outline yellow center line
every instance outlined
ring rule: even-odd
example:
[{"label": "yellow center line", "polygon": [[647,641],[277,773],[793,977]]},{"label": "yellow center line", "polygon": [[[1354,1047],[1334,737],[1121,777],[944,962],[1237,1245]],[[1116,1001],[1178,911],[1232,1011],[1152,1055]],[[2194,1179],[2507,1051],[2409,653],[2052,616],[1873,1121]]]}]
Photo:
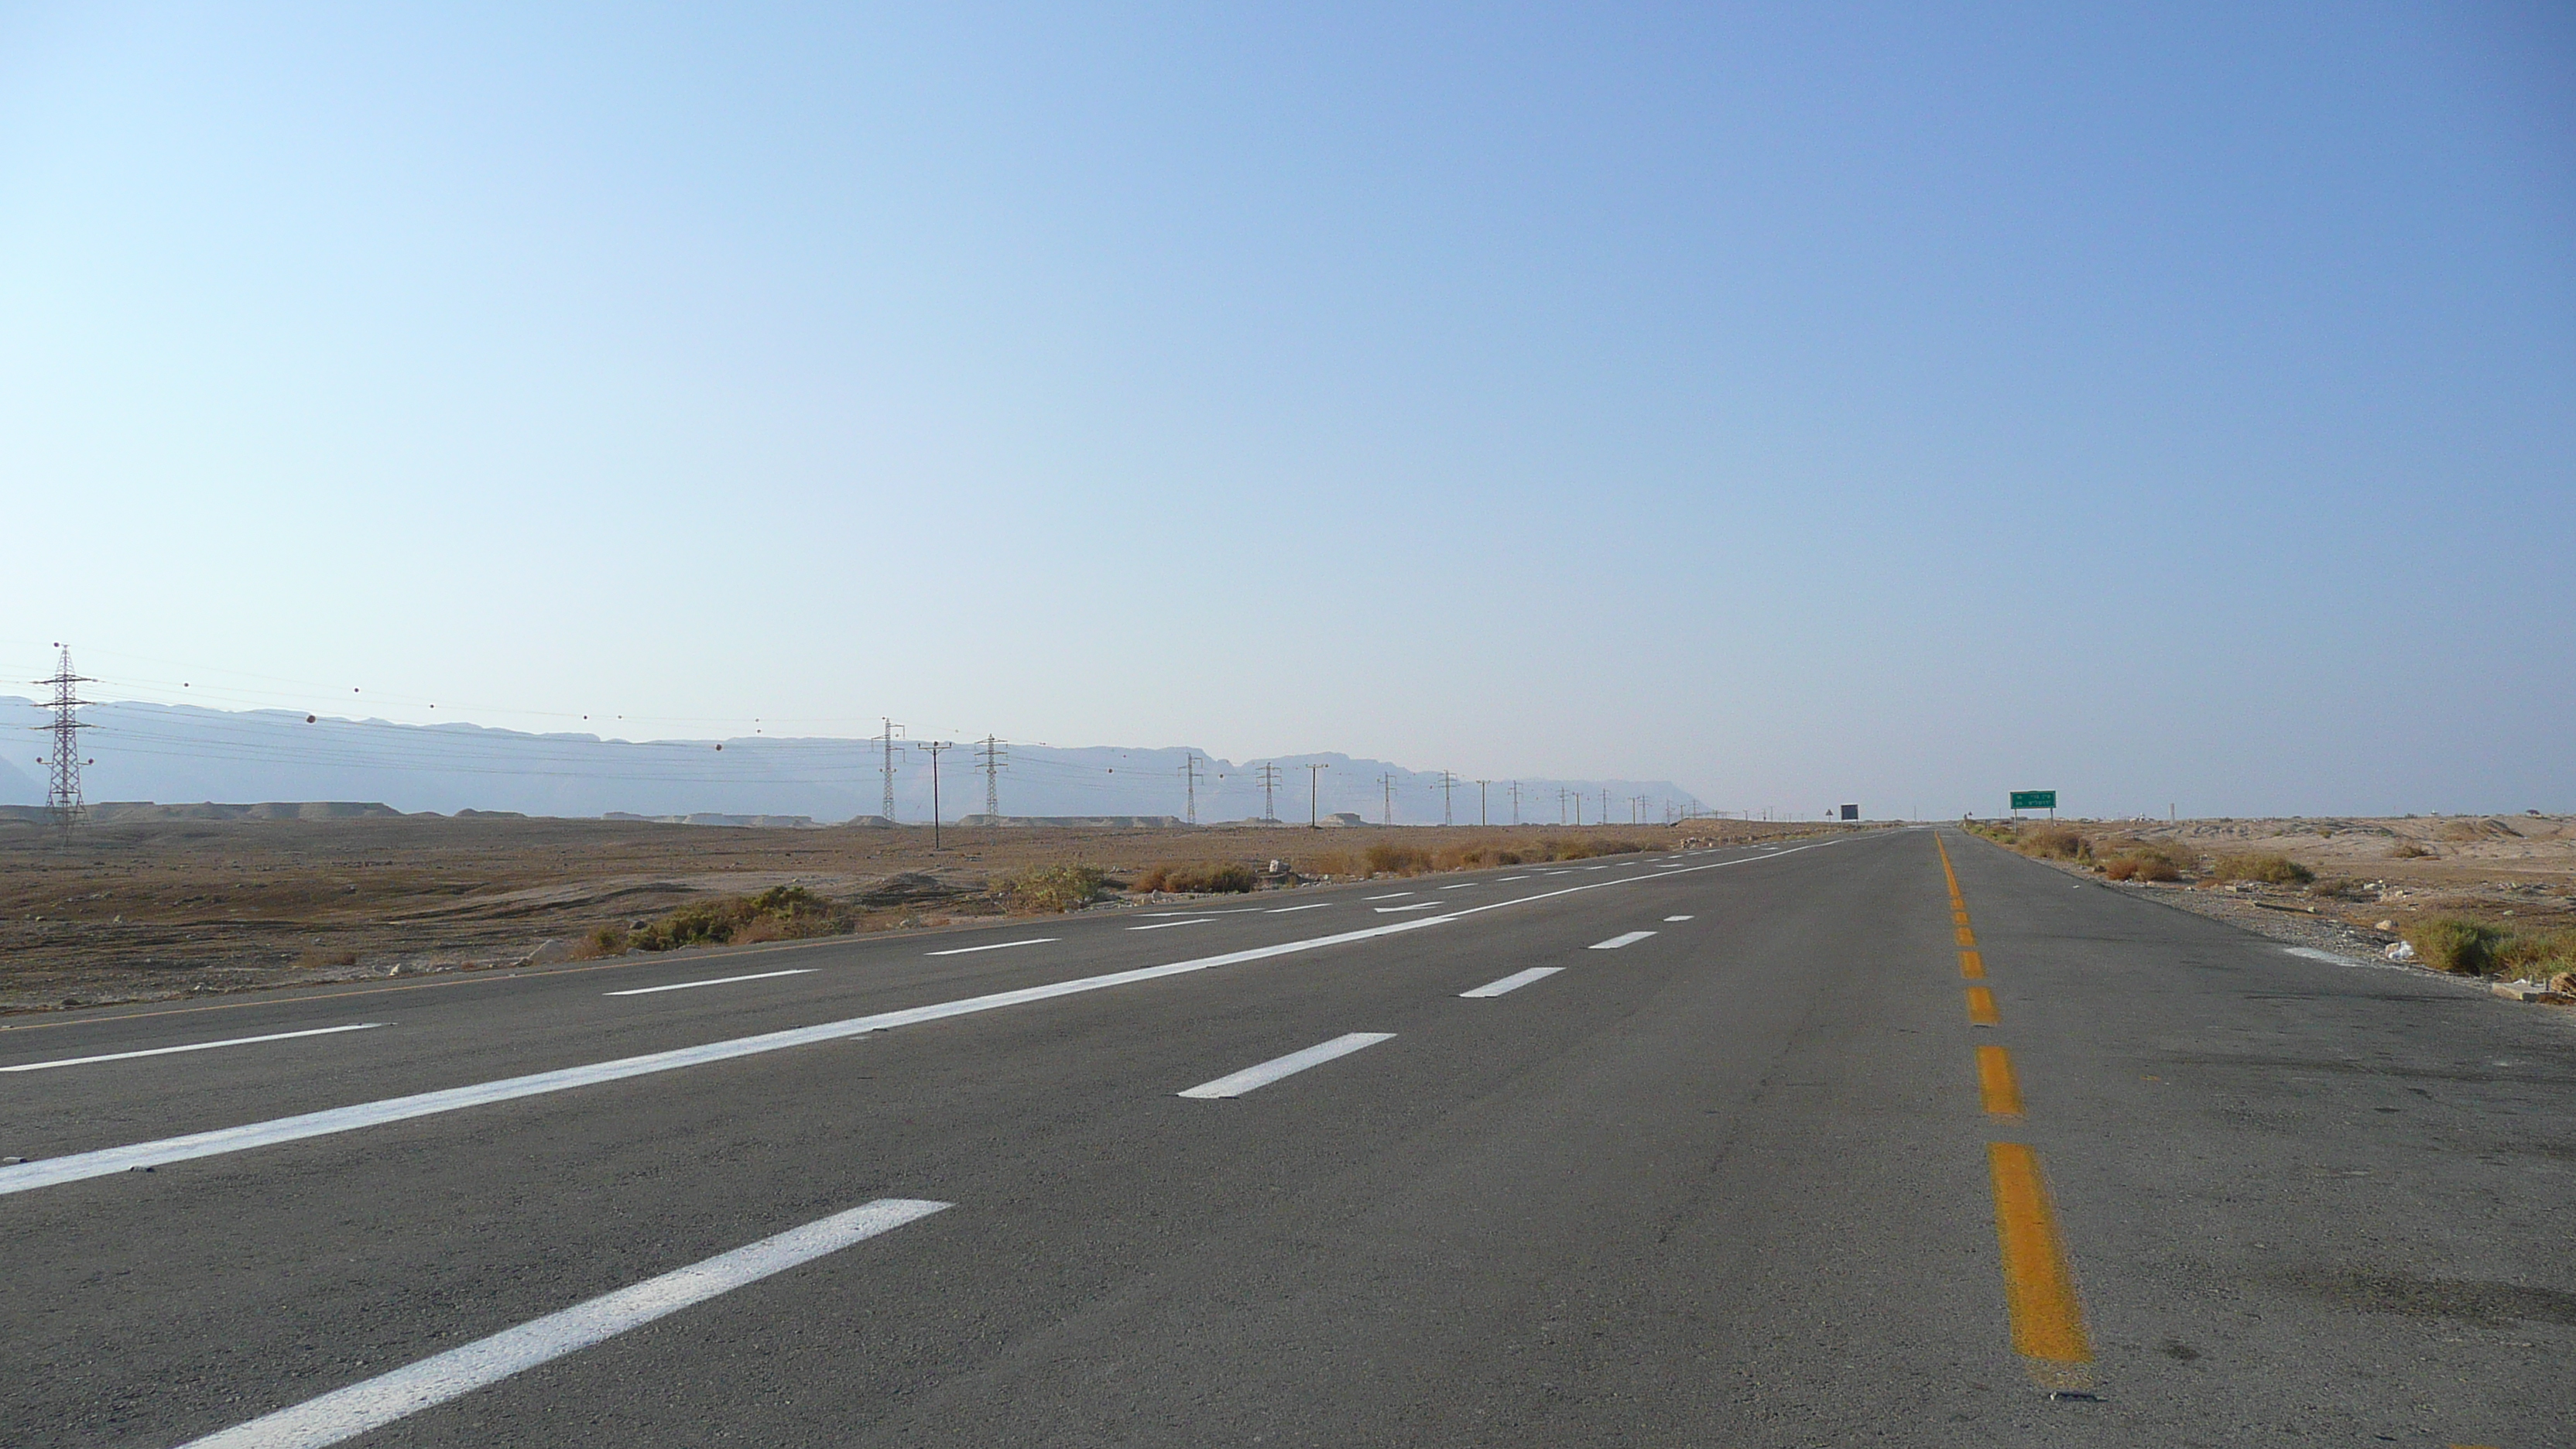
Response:
[{"label": "yellow center line", "polygon": [[2019,1117],[2024,1115],[2024,1103],[2013,1067],[2007,1051],[1999,1046],[1986,1045],[1976,1048],[1979,1082],[1985,1111],[1997,1117]]},{"label": "yellow center line", "polygon": [[1955,927],[1954,934],[1957,945],[1963,949],[1975,948],[1977,944],[1976,937],[1970,928],[1963,926]]},{"label": "yellow center line", "polygon": [[1997,1007],[1991,991],[1984,987],[1971,987],[1966,990],[1967,1007],[1972,1026],[1995,1026],[1999,1024]]},{"label": "yellow center line", "polygon": [[1962,950],[1959,954],[1960,968],[1963,979],[1982,980],[1986,975],[1980,951],[1975,950]]},{"label": "yellow center line", "polygon": [[2036,1377],[2052,1388],[2079,1389],[2089,1386],[2085,1369],[2093,1360],[2073,1275],[2034,1150],[2023,1143],[1995,1142],[1988,1146],[2001,1261],[2014,1349],[2030,1361]]}]

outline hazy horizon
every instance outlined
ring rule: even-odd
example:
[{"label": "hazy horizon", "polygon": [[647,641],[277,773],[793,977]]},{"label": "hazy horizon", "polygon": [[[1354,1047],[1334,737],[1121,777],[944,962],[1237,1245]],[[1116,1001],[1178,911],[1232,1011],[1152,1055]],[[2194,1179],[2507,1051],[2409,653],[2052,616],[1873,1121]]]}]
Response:
[{"label": "hazy horizon", "polygon": [[902,11],[33,4],[0,11],[0,432],[16,519],[0,681],[40,679],[65,640],[97,697],[684,738],[874,732],[1058,742],[1184,741],[1239,761],[1327,750],[1468,776],[1665,779],[1719,808],[1997,814],[2007,789],[2053,787],[2080,814],[2321,815],[2576,810],[2576,609],[2576,15],[2550,4],[2183,7],[2110,15],[1998,6],[1218,12],[1131,6]]}]

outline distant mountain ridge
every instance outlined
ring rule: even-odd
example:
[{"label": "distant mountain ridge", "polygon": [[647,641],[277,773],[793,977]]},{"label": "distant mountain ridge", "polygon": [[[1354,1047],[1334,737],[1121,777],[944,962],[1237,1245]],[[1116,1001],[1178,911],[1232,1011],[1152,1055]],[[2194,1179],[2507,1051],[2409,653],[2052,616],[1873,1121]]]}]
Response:
[{"label": "distant mountain ridge", "polygon": [[[585,734],[541,734],[462,724],[424,725],[116,701],[84,708],[84,795],[95,802],[378,802],[402,812],[487,810],[574,817],[802,816],[833,823],[882,813],[884,778],[873,740],[755,738],[691,741],[616,742]],[[1202,823],[1273,815],[1291,823],[1347,811],[1375,824],[1388,813],[1381,776],[1393,779],[1393,823],[1438,824],[1444,818],[1439,773],[1329,752],[1277,757],[1278,781],[1267,812],[1256,761],[1239,763],[1180,747],[1071,749],[1007,743],[1008,759],[997,780],[1003,816],[1186,816],[1191,812],[1185,760],[1197,758],[1196,815]],[[1599,823],[1606,790],[1611,822],[1628,822],[1631,797],[1647,796],[1641,818],[1659,822],[1667,805],[1689,812],[1700,802],[1666,780],[1521,780],[1521,820],[1556,824],[1561,789],[1584,794],[1583,823]],[[49,718],[34,700],[0,696],[0,740],[21,741],[26,762],[0,763],[0,804],[40,805],[42,736],[29,732]],[[940,759],[940,816],[951,822],[984,809],[986,785],[967,746]],[[902,823],[928,820],[933,793],[929,759],[918,750],[898,749],[893,817]],[[1451,787],[1450,819],[1478,823],[1478,787],[1463,781]],[[1491,823],[1512,820],[1509,792],[1499,781],[1484,793]]]}]

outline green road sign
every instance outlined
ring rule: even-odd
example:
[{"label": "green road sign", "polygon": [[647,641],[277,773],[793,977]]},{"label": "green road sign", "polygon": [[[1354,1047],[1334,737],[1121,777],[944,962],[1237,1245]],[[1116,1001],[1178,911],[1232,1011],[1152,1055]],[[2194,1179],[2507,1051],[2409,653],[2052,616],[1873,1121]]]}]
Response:
[{"label": "green road sign", "polygon": [[2054,810],[2057,806],[2057,796],[2055,790],[2010,791],[2010,806],[2011,810],[2038,809]]}]

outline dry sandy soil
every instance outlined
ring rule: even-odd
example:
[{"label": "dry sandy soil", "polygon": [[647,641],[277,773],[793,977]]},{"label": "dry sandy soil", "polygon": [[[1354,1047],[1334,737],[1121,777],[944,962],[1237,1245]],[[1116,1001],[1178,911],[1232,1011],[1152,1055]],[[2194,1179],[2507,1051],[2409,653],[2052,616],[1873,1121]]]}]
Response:
[{"label": "dry sandy soil", "polygon": [[2286,856],[2316,872],[2319,881],[2308,888],[2201,882],[2129,886],[2157,893],[2174,904],[2302,944],[2375,955],[2395,941],[2409,918],[2441,914],[2465,915],[2518,928],[2545,929],[2576,926],[2576,817],[2523,815],[2474,817],[2234,819],[2144,823],[2064,822],[2091,838],[2099,855],[2122,839],[2169,840],[2209,858],[2233,854]]},{"label": "dry sandy soil", "polygon": [[42,825],[0,820],[0,1013],[412,973],[505,966],[575,956],[597,926],[641,922],[691,901],[797,883],[857,908],[862,930],[931,928],[1002,910],[988,891],[997,879],[1042,865],[1080,862],[1120,875],[1161,863],[1281,860],[1310,877],[1355,872],[1368,845],[1385,840],[1418,848],[1556,837],[1624,838],[1664,849],[1686,836],[1755,839],[1818,831],[1819,825],[1694,822],[1685,828],[1332,829],[1213,827],[1190,829],[947,829],[935,855],[928,828],[755,829],[537,818],[401,816],[363,819],[102,822],[84,826],[67,849]]}]

